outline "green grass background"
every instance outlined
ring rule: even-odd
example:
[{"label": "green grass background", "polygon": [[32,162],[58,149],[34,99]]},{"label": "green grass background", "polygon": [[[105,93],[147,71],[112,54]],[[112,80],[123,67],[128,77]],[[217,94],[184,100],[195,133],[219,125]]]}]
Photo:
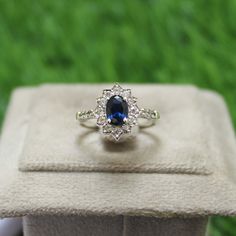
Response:
[{"label": "green grass background", "polygon": [[[236,95],[236,0],[230,0],[144,0],[129,0],[115,1],[103,0],[99,1],[91,0],[84,1],[74,0],[40,0],[36,1],[26,0],[0,0],[0,126],[1,126],[11,92],[16,86],[36,85],[46,82],[56,83],[61,82],[71,83],[78,82],[124,82],[194,84],[202,88],[208,88],[219,92],[224,96],[236,128],[236,111],[235,107]],[[235,218],[219,217],[214,217],[211,222],[210,231],[213,236],[227,236],[236,235],[236,222]]]}]

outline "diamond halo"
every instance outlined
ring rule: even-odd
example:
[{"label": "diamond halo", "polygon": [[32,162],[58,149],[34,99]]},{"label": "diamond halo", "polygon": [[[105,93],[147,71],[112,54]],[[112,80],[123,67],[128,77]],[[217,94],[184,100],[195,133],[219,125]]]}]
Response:
[{"label": "diamond halo", "polygon": [[[125,89],[121,87],[117,82],[111,89],[104,89],[102,95],[102,96],[97,98],[97,106],[94,111],[95,115],[97,119],[97,126],[101,128],[102,132],[106,135],[110,135],[117,141],[119,141],[121,137],[125,134],[130,134],[132,130],[133,126],[136,126],[138,122],[138,117],[140,113],[140,109],[137,105],[137,99],[131,95],[131,89]],[[115,126],[110,123],[108,118],[107,117],[106,107],[108,100],[114,96],[116,95],[122,97],[127,104],[128,106],[128,117],[124,119],[124,124],[120,126]]]}]

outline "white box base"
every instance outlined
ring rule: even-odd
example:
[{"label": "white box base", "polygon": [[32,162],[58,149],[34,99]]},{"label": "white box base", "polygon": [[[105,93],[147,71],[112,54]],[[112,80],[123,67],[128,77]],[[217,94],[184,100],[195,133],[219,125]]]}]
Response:
[{"label": "white box base", "polygon": [[154,235],[163,236],[204,236],[205,234],[207,223],[207,218],[163,218],[131,216],[60,216],[29,216],[23,218],[24,232],[25,236],[91,236],[156,236]]}]

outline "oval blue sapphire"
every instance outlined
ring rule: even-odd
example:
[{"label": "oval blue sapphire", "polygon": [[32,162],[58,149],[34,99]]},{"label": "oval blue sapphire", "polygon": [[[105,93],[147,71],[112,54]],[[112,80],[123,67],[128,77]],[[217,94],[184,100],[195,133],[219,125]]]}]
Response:
[{"label": "oval blue sapphire", "polygon": [[124,123],[124,119],[128,117],[128,105],[126,101],[121,96],[117,95],[113,96],[112,96],[108,101],[106,105],[106,113],[107,119],[109,119],[111,124],[115,126],[122,126]]}]

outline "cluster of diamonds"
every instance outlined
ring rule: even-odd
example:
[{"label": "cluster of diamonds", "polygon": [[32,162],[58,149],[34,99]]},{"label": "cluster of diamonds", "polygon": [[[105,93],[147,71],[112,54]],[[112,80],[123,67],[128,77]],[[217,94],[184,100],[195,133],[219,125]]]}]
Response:
[{"label": "cluster of diamonds", "polygon": [[[103,92],[102,96],[97,98],[97,106],[94,111],[94,115],[96,116],[97,120],[97,126],[99,126],[102,130],[102,132],[106,135],[112,135],[115,140],[118,141],[121,137],[122,135],[126,134],[131,133],[132,127],[136,125],[137,125],[138,119],[139,113],[140,115],[140,110],[137,105],[137,99],[131,95],[131,90],[122,88],[119,84],[115,84],[111,89],[107,89],[103,90]],[[106,111],[106,106],[108,101],[111,97],[116,95],[120,96],[127,102],[128,108],[128,116],[126,120],[125,118],[125,123],[121,126],[112,126],[107,118]]]}]

